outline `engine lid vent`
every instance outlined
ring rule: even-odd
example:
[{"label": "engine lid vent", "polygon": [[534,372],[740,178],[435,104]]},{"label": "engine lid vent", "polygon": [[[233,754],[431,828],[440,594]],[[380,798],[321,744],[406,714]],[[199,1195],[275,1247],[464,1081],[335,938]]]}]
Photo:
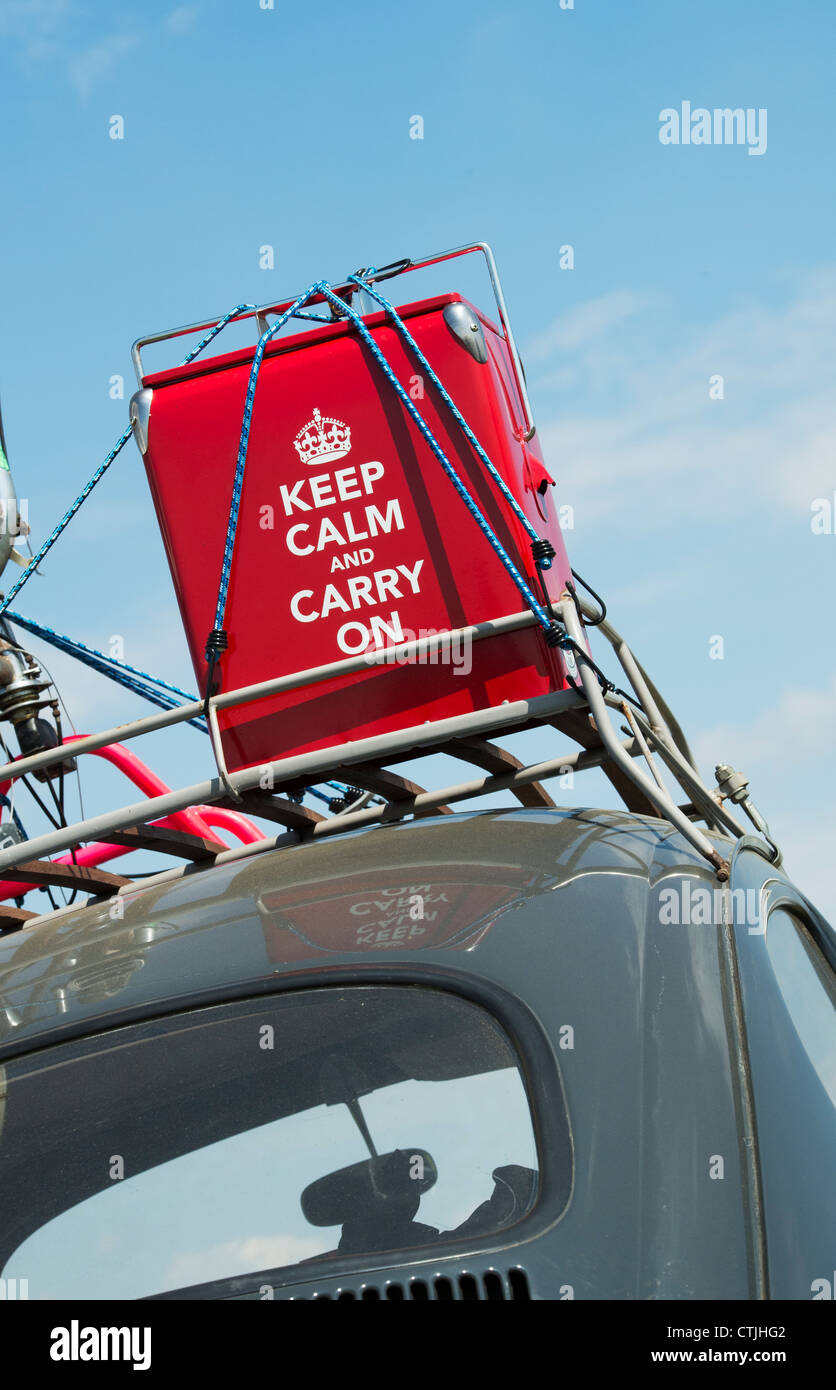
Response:
[{"label": "engine lid vent", "polygon": [[405,1281],[388,1281],[382,1285],[365,1283],[353,1288],[341,1288],[334,1292],[318,1292],[310,1296],[314,1300],[419,1301],[531,1301],[531,1294],[528,1279],[523,1269],[513,1268],[504,1273],[492,1269],[479,1274],[438,1275],[427,1279],[415,1278]]}]

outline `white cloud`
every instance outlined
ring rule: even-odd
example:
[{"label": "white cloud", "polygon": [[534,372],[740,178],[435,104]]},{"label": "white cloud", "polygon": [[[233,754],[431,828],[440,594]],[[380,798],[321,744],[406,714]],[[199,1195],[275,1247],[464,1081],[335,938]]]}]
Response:
[{"label": "white cloud", "polygon": [[71,58],[68,64],[68,71],[71,83],[82,100],[86,100],[95,85],[109,76],[122,57],[136,47],[139,41],[137,35],[127,34],[115,34],[94,43]]},{"label": "white cloud", "polygon": [[[64,66],[69,82],[83,102],[88,98],[94,86],[109,77],[121,59],[142,42],[141,34],[132,31],[96,36],[94,28],[85,44],[81,31],[95,23],[97,16],[72,4],[72,0],[0,0],[0,38],[3,48],[22,60],[24,67],[54,59]],[[165,31],[172,34],[184,34],[193,26],[198,11],[196,6],[182,5],[171,11],[161,22]],[[70,18],[74,24],[71,32],[67,22]]]},{"label": "white cloud", "polygon": [[529,344],[526,353],[526,360],[533,362],[543,361],[558,351],[567,351],[589,343],[607,333],[614,327],[642,310],[645,301],[630,291],[623,290],[612,292],[575,306],[557,319],[551,326]]},{"label": "white cloud", "polygon": [[40,61],[52,56],[56,50],[56,36],[70,7],[69,0],[0,0],[0,36],[27,60]]},{"label": "white cloud", "polygon": [[[749,776],[752,801],[766,818],[784,856],[784,866],[789,876],[831,922],[836,922],[836,889],[832,869],[836,836],[832,812],[827,804],[836,771],[833,732],[836,727],[836,674],[829,683],[817,688],[792,687],[784,690],[775,703],[751,719],[720,724],[696,737],[691,745],[708,784],[714,786],[713,768],[718,760],[726,760]],[[743,811],[730,809],[748,829],[750,824]]]},{"label": "white cloud", "polygon": [[254,1271],[293,1264],[327,1250],[330,1246],[327,1238],[284,1236],[254,1236],[217,1245],[201,1252],[184,1254],[174,1258],[166,1271],[165,1288],[179,1288]]},{"label": "white cloud", "polygon": [[779,761],[785,769],[796,768],[805,761],[819,762],[824,750],[829,752],[836,726],[836,675],[828,685],[820,688],[787,688],[776,704],[740,724],[724,723],[701,735],[694,741],[694,751],[700,766],[713,766],[712,757],[732,758],[747,770]]},{"label": "white cloud", "polygon": [[166,31],[174,35],[182,35],[191,31],[196,23],[198,12],[198,7],[193,5],[181,5],[174,9],[164,18],[163,25]]},{"label": "white cloud", "polygon": [[783,868],[800,890],[831,924],[836,924],[836,887],[833,874],[833,862],[835,837],[832,822],[817,819],[808,814],[802,817],[793,817],[781,829],[779,841],[783,854]]},{"label": "white cloud", "polygon": [[[65,20],[74,14],[88,20],[92,17],[73,8],[70,0],[0,0],[0,40],[5,51],[11,51],[26,66],[52,60],[60,61],[64,66],[70,83],[82,101],[86,101],[96,85],[109,77],[122,58],[142,42],[141,34],[129,31],[91,38],[85,46],[77,47],[69,42]],[[199,16],[199,6],[184,3],[169,11],[160,21],[164,33],[174,36],[184,36],[193,29]]]},{"label": "white cloud", "polygon": [[[688,563],[684,561],[662,576],[657,570],[640,579],[635,579],[626,573],[623,584],[613,583],[608,589],[606,599],[609,609],[620,615],[628,615],[642,610],[651,611],[663,601],[667,604],[674,600],[678,602],[681,613],[690,611],[689,606],[695,595],[701,595],[705,577],[705,570],[703,565],[693,563],[689,556]],[[620,627],[620,617],[616,622]]]},{"label": "white cloud", "polygon": [[[615,517],[628,506],[633,528],[663,527],[686,514],[695,520],[746,518],[791,510],[803,528],[814,497],[831,495],[836,487],[836,408],[831,387],[836,370],[836,270],[824,269],[804,279],[790,303],[770,310],[757,304],[725,315],[706,328],[689,333],[671,320],[670,310],[621,290],[573,308],[530,345],[525,358],[540,365],[539,380],[532,372],[532,395],[558,402],[547,412],[540,408],[542,442],[549,462],[560,471],[563,501],[571,502],[586,522]],[[724,400],[709,399],[709,377],[724,377]]]}]

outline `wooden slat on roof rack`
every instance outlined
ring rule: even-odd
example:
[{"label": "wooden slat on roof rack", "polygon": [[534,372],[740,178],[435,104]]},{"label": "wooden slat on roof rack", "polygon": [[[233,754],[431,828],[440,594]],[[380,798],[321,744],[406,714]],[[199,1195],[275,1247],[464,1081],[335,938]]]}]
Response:
[{"label": "wooden slat on roof rack", "polygon": [[[391,771],[376,763],[358,763],[338,767],[335,772],[335,778],[373,793],[392,803],[406,802],[423,793],[425,789],[419,785]],[[424,812],[418,812],[418,816],[425,815],[452,814],[452,808],[446,805],[436,807]]]},{"label": "wooden slat on roof rack", "polygon": [[253,790],[242,793],[242,799],[237,801],[230,797],[219,799],[216,803],[219,807],[243,812],[284,825],[286,828],[301,831],[310,828],[324,819],[322,815],[312,809],[264,791]]},{"label": "wooden slat on roof rack", "polygon": [[14,880],[40,886],[53,886],[78,890],[105,896],[113,895],[119,888],[131,884],[131,878],[113,874],[93,866],[66,864],[45,860],[31,860],[15,866],[13,872]]},{"label": "wooden slat on roof rack", "polygon": [[211,862],[224,847],[203,837],[150,824],[114,831],[108,834],[106,842],[138,850],[155,850],[196,862]]},{"label": "wooden slat on roof rack", "polygon": [[0,931],[22,926],[28,920],[36,917],[40,914],[31,911],[0,903]]},{"label": "wooden slat on roof rack", "polygon": [[[510,752],[488,741],[477,738],[464,738],[449,742],[439,750],[474,765],[491,774],[500,774],[521,769],[524,765]],[[534,782],[513,790],[513,794],[522,805],[531,808],[555,808],[555,803],[539,782]]]}]

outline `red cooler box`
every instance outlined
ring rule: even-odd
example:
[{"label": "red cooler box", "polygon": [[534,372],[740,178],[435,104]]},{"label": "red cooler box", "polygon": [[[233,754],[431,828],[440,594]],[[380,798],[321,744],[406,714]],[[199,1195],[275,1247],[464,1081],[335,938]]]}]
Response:
[{"label": "red cooler box", "polygon": [[[258,379],[225,622],[230,642],[221,662],[222,690],[227,691],[419,637],[525,611],[522,597],[356,330],[344,320],[269,343]],[[546,646],[540,626],[454,648],[447,659],[383,665],[224,711],[219,715],[228,765],[236,768],[560,689],[564,683],[557,653]],[[247,383],[254,350],[249,348],[145,377],[148,440],[144,458],[200,690],[206,690],[205,642],[213,622]],[[403,306],[398,313],[531,521],[557,552],[546,581],[556,599],[571,572],[537,439],[523,443],[523,413],[506,340],[494,324],[454,293]],[[369,330],[506,549],[538,596],[529,538],[395,329],[382,311],[364,318]]]}]

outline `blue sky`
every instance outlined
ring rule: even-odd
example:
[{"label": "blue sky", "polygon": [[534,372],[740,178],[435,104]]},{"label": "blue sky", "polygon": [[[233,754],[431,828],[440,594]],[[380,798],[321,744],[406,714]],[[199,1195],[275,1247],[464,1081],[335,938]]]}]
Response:
[{"label": "blue sky", "polygon": [[[268,301],[319,278],[484,237],[497,252],[549,465],[576,520],[566,538],[573,563],[596,587],[689,732],[708,774],[720,758],[743,766],[800,883],[833,919],[836,910],[828,860],[834,829],[836,656],[829,612],[836,536],[811,531],[811,503],[836,491],[836,416],[831,396],[836,356],[836,257],[833,250],[832,73],[836,15],[827,0],[733,0],[725,6],[640,0],[483,4],[260,6],[258,1],[84,5],[78,0],[0,0],[2,222],[0,226],[0,392],[12,468],[38,543],[123,429],[131,387],[130,342],[141,333],[222,312],[240,300]],[[195,688],[139,455],[131,444],[20,598],[21,611],[101,648],[121,633],[127,660]],[[658,113],[681,105],[766,109],[768,149],[755,158],[743,146],[661,146]],[[132,698],[48,655],[78,728],[111,723],[139,712]],[[156,768],[176,782],[205,776],[207,750],[200,735],[185,728],[143,749]],[[85,781],[88,814],[122,795],[117,779],[94,769]],[[570,801],[611,803],[605,783],[579,779]],[[259,270],[259,246],[274,246],[275,270]],[[124,116],[125,140],[108,138],[111,115]],[[109,399],[109,380],[124,375],[125,400]],[[709,377],[724,376],[724,399],[709,399]],[[560,246],[574,246],[574,270],[560,269]],[[709,638],[724,637],[724,659],[709,659]],[[424,139],[408,138],[412,115],[424,117]]]}]

